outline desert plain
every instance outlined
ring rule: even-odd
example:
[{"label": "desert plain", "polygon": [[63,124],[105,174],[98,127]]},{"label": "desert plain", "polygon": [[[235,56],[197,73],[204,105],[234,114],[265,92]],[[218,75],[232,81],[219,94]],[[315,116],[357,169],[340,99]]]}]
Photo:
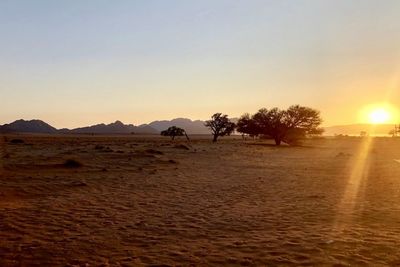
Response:
[{"label": "desert plain", "polygon": [[239,137],[225,138],[214,144],[206,137],[194,137],[190,142],[152,136],[133,136],[6,135],[2,139],[0,170],[0,266],[396,266],[400,265],[400,162],[400,138],[324,138],[309,140],[299,147],[275,147],[269,141],[249,140],[244,141]]}]

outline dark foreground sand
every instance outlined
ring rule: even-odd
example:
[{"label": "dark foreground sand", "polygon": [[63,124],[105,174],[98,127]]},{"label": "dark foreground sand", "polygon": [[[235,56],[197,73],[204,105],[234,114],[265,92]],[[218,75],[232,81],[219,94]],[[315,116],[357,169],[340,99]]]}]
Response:
[{"label": "dark foreground sand", "polygon": [[[82,137],[8,136],[8,141],[1,163],[4,167],[0,175],[0,266],[213,266],[228,265],[271,266],[300,265],[327,266],[368,265],[375,266],[400,265],[400,164],[394,160],[400,158],[400,140],[391,138],[324,140],[312,140],[304,147],[274,147],[264,143],[245,143],[240,140],[227,140],[213,145],[207,140],[195,140],[189,145],[181,140],[189,149],[165,139],[145,137]],[[69,158],[84,164],[80,167],[62,165]],[[9,144],[12,138],[22,138],[23,144]]]}]

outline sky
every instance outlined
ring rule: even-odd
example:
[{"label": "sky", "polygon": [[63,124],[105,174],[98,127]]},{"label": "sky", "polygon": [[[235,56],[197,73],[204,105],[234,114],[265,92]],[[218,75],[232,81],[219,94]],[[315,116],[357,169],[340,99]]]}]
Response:
[{"label": "sky", "polygon": [[400,1],[396,0],[279,0],[205,0],[199,1],[157,0],[70,0],[66,1],[38,0],[0,0],[0,125],[19,119],[41,119],[58,128],[71,128],[118,120],[136,125],[157,120],[184,117],[194,119],[208,119],[213,113],[221,112],[235,118],[246,112],[253,113],[264,106],[286,108],[294,103],[320,109],[325,126],[362,122],[366,121],[365,110],[372,106],[391,106],[391,123],[400,120],[397,110],[400,106]]}]

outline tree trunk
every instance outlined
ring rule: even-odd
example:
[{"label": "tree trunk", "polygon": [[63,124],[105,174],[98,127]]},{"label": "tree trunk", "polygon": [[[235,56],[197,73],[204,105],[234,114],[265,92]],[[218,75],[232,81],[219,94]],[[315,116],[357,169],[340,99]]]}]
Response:
[{"label": "tree trunk", "polygon": [[214,135],[213,140],[213,142],[217,142],[218,135]]},{"label": "tree trunk", "polygon": [[280,146],[282,140],[280,138],[276,137],[277,138],[274,138],[276,146]]}]

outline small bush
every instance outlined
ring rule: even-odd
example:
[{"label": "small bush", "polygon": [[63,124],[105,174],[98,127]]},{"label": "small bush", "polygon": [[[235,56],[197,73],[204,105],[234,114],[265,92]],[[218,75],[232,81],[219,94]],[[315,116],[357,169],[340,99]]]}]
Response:
[{"label": "small bush", "polygon": [[13,139],[9,142],[12,144],[21,144],[25,143],[24,140],[20,139]]},{"label": "small bush", "polygon": [[73,159],[69,159],[65,161],[63,165],[68,168],[78,168],[83,166],[83,164]]}]

